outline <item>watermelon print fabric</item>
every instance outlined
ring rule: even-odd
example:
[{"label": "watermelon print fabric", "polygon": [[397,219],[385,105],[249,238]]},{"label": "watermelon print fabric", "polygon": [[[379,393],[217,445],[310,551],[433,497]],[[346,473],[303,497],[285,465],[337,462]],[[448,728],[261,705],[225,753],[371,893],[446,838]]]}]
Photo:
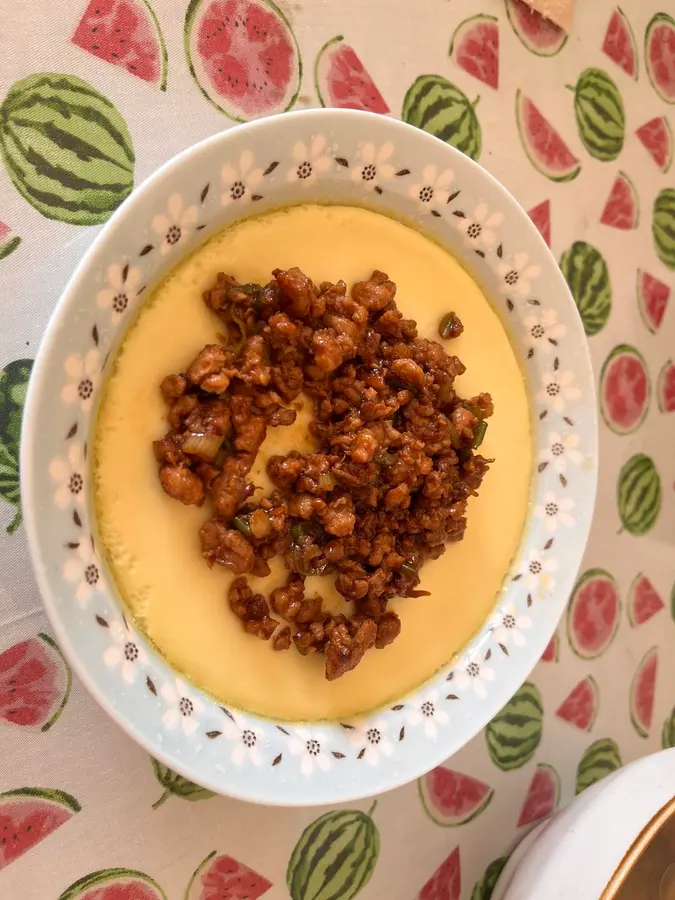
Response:
[{"label": "watermelon print fabric", "polygon": [[[1,0],[4,46],[0,95],[0,278],[3,311],[0,348],[0,897],[10,900],[140,900],[334,897],[364,900],[488,900],[508,856],[530,827],[623,764],[675,742],[675,306],[675,169],[671,168],[675,122],[675,19],[666,0],[578,2],[571,37],[532,13],[523,0],[421,0],[424,28],[410,28],[410,0],[344,1],[338,5],[269,0],[62,0],[57,17],[46,4],[23,9]],[[602,462],[594,529],[570,604],[536,670],[479,736],[436,771],[379,799],[335,808],[266,809],[215,796],[151,759],[105,716],[74,676],[51,636],[28,561],[18,480],[20,426],[27,380],[48,318],[73,269],[103,224],[134,187],[184,147],[238,122],[274,112],[321,106],[367,109],[400,117],[469,154],[501,181],[527,210],[565,274],[588,336],[596,378]],[[71,505],[77,518],[86,452],[83,436],[72,434],[72,454],[53,462],[54,502]],[[106,662],[132,684],[138,673],[125,631],[100,621],[111,637]],[[576,390],[573,372],[551,369],[539,391],[564,413]],[[530,620],[505,613],[496,626],[505,651],[529,639]],[[562,493],[549,496],[540,511],[560,534],[576,520]],[[111,272],[94,301],[112,310],[137,275]],[[69,372],[73,403],[85,403],[94,360],[83,358]],[[258,174],[227,160],[232,181],[253,186]],[[247,94],[240,72],[266,90]],[[220,28],[224,19],[239,25],[232,41]]]}]

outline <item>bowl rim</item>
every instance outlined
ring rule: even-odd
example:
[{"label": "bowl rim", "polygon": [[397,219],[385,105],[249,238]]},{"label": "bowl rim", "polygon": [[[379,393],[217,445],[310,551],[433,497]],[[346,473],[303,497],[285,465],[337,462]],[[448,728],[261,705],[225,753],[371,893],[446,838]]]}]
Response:
[{"label": "bowl rim", "polygon": [[[385,119],[392,128],[411,134],[420,146],[426,144],[437,152],[442,147],[450,165],[459,158],[462,165],[471,167],[478,178],[491,185],[509,207],[515,207],[526,216],[519,202],[491,173],[456,149],[425,132],[396,118],[358,110],[315,108],[282,113],[227,128],[191,145],[172,157],[151,173],[121,204],[95,237],[70,276],[51,314],[37,352],[25,400],[20,446],[20,480],[23,514],[30,556],[44,609],[58,643],[76,675],[99,705],[132,739],[152,756],[187,779],[194,780],[196,775],[190,766],[141,733],[129,716],[121,712],[91,676],[58,612],[57,593],[46,567],[40,543],[38,522],[40,502],[32,476],[35,444],[38,436],[38,401],[53,346],[69,306],[76,295],[83,274],[107,242],[111,233],[135,206],[151,195],[166,175],[189,159],[246,132],[251,135],[276,127],[279,122],[291,124],[295,121],[315,119],[318,127],[328,127],[337,121],[375,125]],[[216,793],[248,802],[277,806],[303,806],[358,800],[372,795],[372,791],[359,788],[341,791],[338,801],[322,795],[319,782],[312,784],[318,796],[293,798],[269,796],[252,796],[248,790],[240,790],[236,779],[228,779],[227,790],[217,778],[199,773],[197,783]],[[397,787],[416,779],[448,758],[441,746],[448,741],[439,740],[424,758],[401,766],[406,772],[396,773],[387,787],[377,789],[377,793]],[[589,454],[598,461],[598,422],[594,380],[588,342],[579,348],[579,368],[591,374],[593,417]],[[527,666],[519,665],[519,671],[527,678],[565,612],[563,606],[547,633],[529,645]],[[583,526],[583,548],[587,543],[597,490],[598,468],[596,463],[591,474],[588,517]],[[477,736],[496,710],[484,706],[484,713],[474,717],[473,733],[466,742]],[[540,250],[557,267],[555,258],[534,225],[529,223],[530,238],[538,242]],[[537,484],[536,455],[533,459],[532,486]],[[526,529],[522,536],[519,554],[526,548]],[[574,577],[581,565],[583,552],[579,552]],[[173,268],[184,258],[184,254],[171,263]],[[534,397],[530,394],[531,409],[534,413]],[[416,688],[413,694],[423,690],[424,684]],[[517,691],[519,679],[512,685]],[[326,728],[337,723],[327,721]]]}]

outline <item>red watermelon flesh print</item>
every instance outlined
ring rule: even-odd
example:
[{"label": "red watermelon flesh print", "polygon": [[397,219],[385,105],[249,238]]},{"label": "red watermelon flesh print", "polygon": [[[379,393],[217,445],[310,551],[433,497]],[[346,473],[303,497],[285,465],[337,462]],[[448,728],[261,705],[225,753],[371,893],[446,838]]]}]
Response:
[{"label": "red watermelon flesh print", "polygon": [[673,140],[671,128],[665,116],[660,116],[650,120],[636,130],[636,135],[651,156],[658,168],[665,174],[670,168],[673,154]]},{"label": "red watermelon flesh print", "polygon": [[645,656],[638,667],[631,684],[630,693],[630,715],[632,724],[639,735],[644,738],[648,737],[652,724],[656,682],[658,670],[658,647],[653,647]]},{"label": "red watermelon flesh print", "polygon": [[322,106],[327,107],[362,110],[388,115],[390,109],[368,72],[352,47],[346,44],[342,36],[337,36],[326,43],[318,54],[315,65],[315,86]]},{"label": "red watermelon flesh print", "polygon": [[611,352],[603,365],[600,376],[600,404],[603,417],[609,428],[616,433],[624,435],[635,431],[643,422],[648,412],[650,393],[650,384],[645,361],[636,349],[628,345],[618,345]]},{"label": "red watermelon flesh print", "polygon": [[585,732],[590,731],[596,718],[599,702],[599,693],[597,684],[594,678],[589,675],[574,688],[556,711],[555,716]]},{"label": "red watermelon flesh print", "polygon": [[13,725],[38,728],[45,732],[55,723],[67,702],[71,687],[72,675],[57,646],[47,634],[41,634],[16,644],[0,654],[0,719]]},{"label": "red watermelon flesh print", "polygon": [[656,333],[659,329],[663,320],[668,304],[670,295],[670,287],[651,275],[638,269],[637,282],[637,295],[639,310],[645,324],[651,333]]},{"label": "red watermelon flesh print", "polygon": [[532,8],[523,0],[506,0],[506,9],[509,20],[517,36],[527,49],[540,56],[552,56],[560,52],[567,39],[566,33],[557,25]]},{"label": "red watermelon flesh print", "polygon": [[675,20],[665,12],[659,12],[652,19],[647,27],[645,41],[645,63],[650,81],[658,94],[665,102],[671,104],[675,103]]},{"label": "red watermelon flesh print", "polygon": [[418,783],[420,794],[426,813],[436,824],[446,827],[464,824],[479,815],[489,804],[493,795],[493,789],[485,783],[475,778],[441,766],[434,769],[421,778]]},{"label": "red watermelon flesh print", "polygon": [[461,890],[460,849],[458,845],[454,849],[422,888],[417,896],[417,900],[460,900]]},{"label": "red watermelon flesh print", "polygon": [[540,659],[541,662],[557,662],[559,655],[559,638],[556,631],[549,642]]},{"label": "red watermelon flesh print", "polygon": [[636,43],[631,27],[623,11],[618,6],[613,12],[608,25],[603,46],[603,52],[631,77],[637,81],[638,75],[638,59]]},{"label": "red watermelon flesh print", "polygon": [[602,213],[600,220],[602,224],[622,230],[629,230],[634,229],[638,226],[639,218],[639,208],[637,196],[634,186],[626,174],[620,171],[616,178]]},{"label": "red watermelon flesh print", "polygon": [[477,15],[463,21],[454,32],[450,47],[450,55],[454,57],[455,63],[468,74],[494,89],[498,89],[499,81],[499,32],[498,21],[495,17],[486,15]]},{"label": "red watermelon flesh print", "polygon": [[658,403],[660,411],[664,413],[675,412],[675,363],[669,359],[663,366],[659,374],[657,386]]},{"label": "red watermelon flesh print", "polygon": [[201,864],[195,872],[187,889],[185,900],[257,900],[272,887],[272,883],[263,876],[228,855],[217,855],[217,851],[213,851]]},{"label": "red watermelon flesh print", "polygon": [[636,627],[644,624],[660,611],[665,608],[665,604],[649,579],[641,573],[636,576],[630,588],[627,604],[627,613],[630,625]]},{"label": "red watermelon flesh print", "polygon": [[72,37],[72,42],[87,52],[165,90],[167,81],[167,54],[162,34],[156,17],[147,0],[91,0],[84,13]]},{"label": "red watermelon flesh print", "polygon": [[271,0],[191,0],[186,14],[185,43],[189,69],[202,92],[213,105],[230,118],[240,122],[287,110],[295,103],[299,90],[302,67],[297,42],[286,17]]},{"label": "red watermelon flesh print", "polygon": [[516,826],[520,828],[534,824],[551,815],[558,805],[560,793],[560,779],[557,772],[552,766],[545,764],[538,764],[531,781]]},{"label": "red watermelon flesh print", "polygon": [[542,174],[553,181],[560,182],[570,181],[577,177],[581,169],[578,159],[573,155],[560,135],[542,114],[532,101],[518,90],[516,94],[516,114],[520,138],[527,156],[534,167]]},{"label": "red watermelon flesh print", "polygon": [[28,851],[71,819],[74,814],[80,811],[80,804],[70,795],[58,790],[34,788],[24,788],[0,794],[0,836],[0,870]]},{"label": "red watermelon flesh print", "polygon": [[90,874],[80,879],[65,890],[58,900],[166,900],[165,894],[153,879],[141,872],[133,870],[120,868],[101,870]]},{"label": "red watermelon flesh print", "polygon": [[546,200],[529,210],[528,215],[535,225],[549,248],[551,245],[551,230],[550,207],[550,201]]},{"label": "red watermelon flesh print", "polygon": [[616,582],[609,573],[601,569],[591,569],[584,573],[578,582],[568,606],[567,619],[567,626],[569,642],[575,654],[585,659],[592,659],[602,654],[612,642],[619,624],[620,602]]}]

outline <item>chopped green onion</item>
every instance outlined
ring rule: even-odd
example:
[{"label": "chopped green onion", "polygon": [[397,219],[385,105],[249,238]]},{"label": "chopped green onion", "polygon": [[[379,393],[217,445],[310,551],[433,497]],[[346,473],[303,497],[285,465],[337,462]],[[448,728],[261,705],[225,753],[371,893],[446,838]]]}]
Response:
[{"label": "chopped green onion", "polygon": [[223,437],[215,434],[190,433],[183,442],[182,449],[186,454],[197,456],[209,462],[213,461],[217,456],[223,442]]},{"label": "chopped green onion", "polygon": [[290,530],[290,534],[293,541],[297,542],[304,532],[301,524],[296,523],[291,526]]},{"label": "chopped green onion", "polygon": [[396,460],[395,456],[388,452],[383,452],[375,458],[374,462],[379,465],[384,466],[390,466],[394,464]]},{"label": "chopped green onion", "polygon": [[248,518],[248,516],[244,515],[238,515],[233,518],[232,522],[235,527],[243,534],[247,537],[251,537],[252,534]]},{"label": "chopped green onion", "polygon": [[450,339],[459,337],[463,330],[463,326],[460,319],[457,316],[454,311],[452,311],[443,316],[439,324],[439,335],[444,339]]},{"label": "chopped green onion", "polygon": [[460,448],[460,438],[457,430],[454,424],[449,418],[448,421],[448,429],[450,436],[452,448],[456,450]]},{"label": "chopped green onion", "polygon": [[400,567],[399,571],[408,577],[414,578],[418,576],[418,571],[414,564],[409,561],[405,561]]},{"label": "chopped green onion", "polygon": [[332,490],[335,484],[335,481],[331,473],[325,473],[320,475],[317,481],[317,484],[320,490],[325,491]]},{"label": "chopped green onion", "polygon": [[472,444],[472,448],[476,449],[481,446],[485,436],[487,430],[488,424],[485,420],[481,420],[478,425],[475,434]]}]

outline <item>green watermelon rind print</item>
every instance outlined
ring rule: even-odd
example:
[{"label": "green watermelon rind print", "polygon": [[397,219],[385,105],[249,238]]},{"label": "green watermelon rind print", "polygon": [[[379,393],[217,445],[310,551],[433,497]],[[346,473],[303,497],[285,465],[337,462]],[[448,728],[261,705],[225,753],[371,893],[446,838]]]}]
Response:
[{"label": "green watermelon rind print", "polygon": [[83,897],[84,893],[97,888],[103,887],[107,884],[122,881],[141,883],[145,887],[153,888],[157,900],[166,900],[166,895],[154,879],[142,872],[136,870],[121,868],[112,868],[93,872],[79,879],[68,887],[57,900],[78,900]]},{"label": "green watermelon rind print", "polygon": [[287,869],[286,881],[291,900],[327,900],[338,897],[342,900],[352,900],[371,879],[379,857],[380,847],[379,831],[371,817],[375,803],[368,813],[357,810],[343,810],[327,812],[312,822],[305,828],[290,857]]},{"label": "green watermelon rind print", "polygon": [[664,722],[661,733],[661,745],[662,749],[669,749],[675,746],[675,707],[674,707]]},{"label": "green watermelon rind print", "polygon": [[89,83],[75,76],[42,71],[13,83],[0,107],[0,153],[15,188],[42,216],[76,225],[95,225],[104,223],[132,190],[135,159],[132,141],[125,121],[115,106]]},{"label": "green watermelon rind print", "polygon": [[481,879],[475,885],[471,894],[470,900],[490,900],[493,894],[494,889],[500,876],[510,857],[506,855],[494,860],[488,865]]},{"label": "green watermelon rind print", "polygon": [[657,196],[654,202],[652,216],[652,235],[654,247],[658,257],[665,266],[671,270],[675,269],[675,188],[664,188]]},{"label": "green watermelon rind print", "polygon": [[0,247],[0,260],[3,260],[13,253],[18,248],[22,241],[22,237],[15,235],[3,244]]},{"label": "green watermelon rind print", "polygon": [[612,289],[608,266],[604,258],[596,248],[584,241],[576,241],[562,254],[559,264],[579,312],[586,335],[590,337],[600,332],[606,325],[612,310]]},{"label": "green watermelon rind print", "polygon": [[655,524],[660,513],[662,495],[661,480],[653,460],[645,454],[639,453],[632,456],[621,468],[617,482],[617,503],[619,515],[622,525],[620,532],[624,530],[636,537],[645,535]]},{"label": "green watermelon rind print", "polygon": [[494,764],[505,772],[523,767],[533,756],[541,740],[543,725],[543,705],[541,695],[537,687],[532,682],[525,682],[513,696],[487,725],[485,729],[485,736],[488,752]]},{"label": "green watermelon rind print", "polygon": [[420,75],[408,89],[403,102],[401,118],[406,122],[429,133],[459,150],[474,160],[479,160],[482,148],[482,130],[474,109],[479,101],[479,96],[472,103],[458,87],[440,75],[430,75]]},{"label": "green watermelon rind print", "polygon": [[172,796],[193,802],[213,798],[215,793],[199,785],[180,775],[153,757],[150,757],[155,776],[164,790],[160,797],[152,804],[152,809],[157,809]]},{"label": "green watermelon rind print", "polygon": [[592,67],[582,72],[575,86],[570,88],[575,93],[574,106],[578,133],[588,153],[598,160],[607,162],[615,160],[622,151],[625,138],[625,111],[621,94],[615,83],[604,70]]},{"label": "green watermelon rind print", "polygon": [[575,790],[577,795],[587,788],[611,774],[622,766],[622,762],[618,746],[615,741],[609,738],[600,738],[587,747],[582,756],[577,767]]}]

